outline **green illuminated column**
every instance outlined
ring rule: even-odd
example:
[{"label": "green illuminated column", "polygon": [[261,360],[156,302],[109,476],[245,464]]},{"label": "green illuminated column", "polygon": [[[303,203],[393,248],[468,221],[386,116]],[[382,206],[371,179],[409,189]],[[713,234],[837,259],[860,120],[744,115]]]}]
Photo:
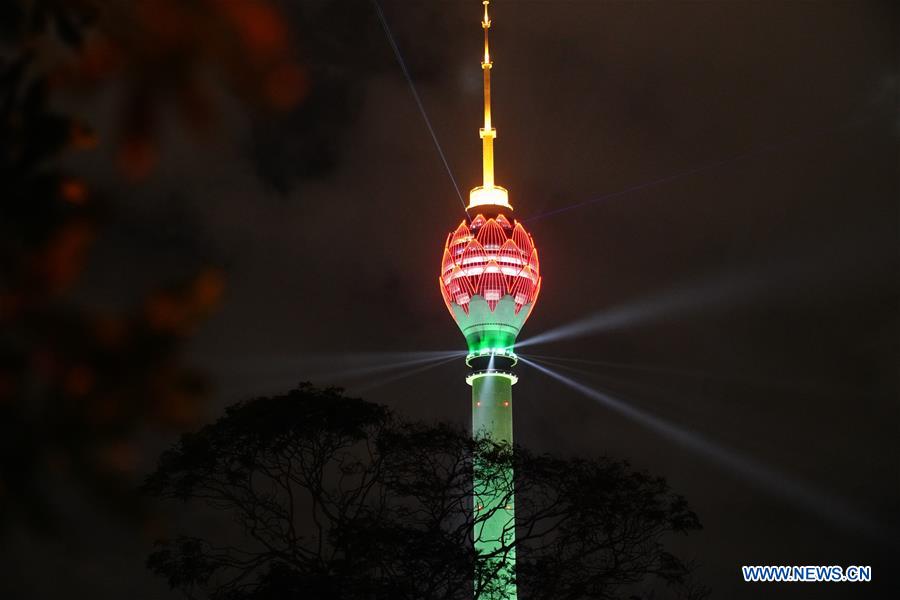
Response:
[{"label": "green illuminated column", "polygon": [[512,379],[507,375],[485,374],[475,377],[472,382],[473,400],[473,433],[477,436],[481,435],[490,437],[497,442],[513,443],[513,429],[511,395]]},{"label": "green illuminated column", "polygon": [[[474,536],[476,550],[486,558],[485,569],[494,576],[478,600],[515,600],[517,596],[515,580],[515,523],[512,469],[480,465],[476,462],[474,475],[476,522]],[[515,378],[510,370],[516,359],[508,350],[498,355],[493,351],[485,355],[470,357],[469,364],[475,369],[468,379],[472,387],[473,435],[478,438],[489,438],[494,442],[511,445],[513,441],[512,388]]]}]

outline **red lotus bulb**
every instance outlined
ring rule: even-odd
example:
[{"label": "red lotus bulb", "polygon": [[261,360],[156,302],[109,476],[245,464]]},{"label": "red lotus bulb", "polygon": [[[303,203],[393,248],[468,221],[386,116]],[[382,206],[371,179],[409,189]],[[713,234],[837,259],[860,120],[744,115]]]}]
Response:
[{"label": "red lotus bulb", "polygon": [[463,220],[455,231],[448,235],[444,251],[439,283],[446,306],[466,337],[472,350],[488,347],[510,348],[533,307],[540,290],[541,281],[538,254],[531,236],[518,221],[512,224],[501,212],[496,217],[486,218],[480,213],[468,224]]}]

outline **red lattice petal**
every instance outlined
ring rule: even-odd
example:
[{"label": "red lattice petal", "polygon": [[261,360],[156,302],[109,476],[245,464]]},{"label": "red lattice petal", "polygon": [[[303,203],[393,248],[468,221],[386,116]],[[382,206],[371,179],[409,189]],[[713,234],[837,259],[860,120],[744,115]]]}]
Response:
[{"label": "red lattice petal", "polygon": [[479,284],[476,290],[487,302],[492,312],[505,293],[505,282],[499,266],[496,261],[490,260],[487,265],[484,272],[479,281]]},{"label": "red lattice petal", "polygon": [[506,241],[507,237],[503,229],[494,219],[490,219],[480,229],[477,234],[477,239],[488,252],[498,252],[502,244]]},{"label": "red lattice petal", "polygon": [[439,285],[444,302],[446,307],[452,316],[454,316],[451,304],[451,299],[449,293],[445,284],[443,278],[439,278]]},{"label": "red lattice petal", "polygon": [[539,275],[540,269],[538,255],[536,248],[531,253],[528,263],[528,265],[537,277]]},{"label": "red lattice petal", "polygon": [[465,221],[462,221],[456,230],[452,234],[448,244],[449,250],[453,256],[458,256],[466,245],[473,237]]},{"label": "red lattice petal", "polygon": [[513,240],[523,253],[527,256],[531,254],[534,247],[530,236],[521,224],[517,222],[511,236]]},{"label": "red lattice petal", "polygon": [[509,239],[501,247],[498,258],[498,261],[504,273],[507,291],[511,291],[518,275],[524,267],[526,263],[525,258],[513,240]]},{"label": "red lattice petal", "polygon": [[487,261],[487,254],[481,244],[476,240],[472,240],[463,251],[458,264],[463,270],[473,278],[473,285],[476,284],[478,278],[483,271],[483,267]]},{"label": "red lattice petal", "polygon": [[445,248],[443,255],[441,273],[442,278],[446,276],[452,269],[456,264],[454,260],[449,251]]}]

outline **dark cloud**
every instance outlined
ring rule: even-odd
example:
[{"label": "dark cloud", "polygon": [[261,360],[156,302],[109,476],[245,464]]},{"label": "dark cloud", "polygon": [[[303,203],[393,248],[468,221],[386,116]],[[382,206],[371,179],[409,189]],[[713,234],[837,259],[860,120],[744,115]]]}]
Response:
[{"label": "dark cloud", "polygon": [[[260,115],[254,119],[248,134],[248,153],[260,179],[282,194],[290,192],[297,183],[329,174],[336,168],[346,145],[351,144],[369,82],[376,77],[396,74],[397,66],[377,23],[371,0],[354,0],[347,2],[321,0],[308,2],[283,2],[285,14],[298,38],[299,54],[307,69],[308,94],[303,102],[285,115]],[[395,39],[404,52],[406,63],[411,74],[420,85],[427,85],[442,76],[445,69],[448,46],[431,43],[433,35],[452,37],[439,7],[422,3],[410,9],[402,4],[392,6],[391,17],[396,27]]]}]

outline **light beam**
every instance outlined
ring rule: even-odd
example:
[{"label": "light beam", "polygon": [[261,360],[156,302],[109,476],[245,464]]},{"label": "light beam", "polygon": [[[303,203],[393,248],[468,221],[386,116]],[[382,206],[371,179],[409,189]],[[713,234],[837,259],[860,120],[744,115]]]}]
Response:
[{"label": "light beam", "polygon": [[641,325],[677,315],[687,315],[722,306],[734,307],[751,305],[763,296],[774,297],[800,292],[808,293],[827,285],[832,286],[838,284],[846,286],[856,281],[867,281],[873,271],[882,267],[860,255],[860,248],[850,247],[839,253],[832,246],[830,259],[824,261],[820,252],[773,259],[769,265],[757,265],[740,270],[734,269],[675,287],[602,310],[582,319],[551,329],[545,332],[517,342],[517,348],[587,336],[635,325]]},{"label": "light beam", "polygon": [[399,380],[407,378],[420,373],[448,363],[452,361],[457,361],[464,353],[455,353],[453,356],[435,361],[388,377],[361,387],[351,388],[357,393],[363,393]]},{"label": "light beam", "polygon": [[886,539],[885,529],[840,500],[813,489],[791,477],[773,470],[754,459],[739,454],[723,447],[697,433],[673,424],[610,395],[592,388],[537,363],[520,356],[521,361],[606,407],[699,454],[726,470],[739,473],[756,487],[776,497],[790,501],[815,513],[820,517],[837,524],[850,531],[861,531],[874,538]]},{"label": "light beam", "polygon": [[436,134],[419,95],[397,44],[387,22],[381,7],[377,0],[371,0],[378,18],[401,69],[421,115],[425,123],[430,135],[460,202],[465,210],[466,205],[459,187],[436,135]]}]

